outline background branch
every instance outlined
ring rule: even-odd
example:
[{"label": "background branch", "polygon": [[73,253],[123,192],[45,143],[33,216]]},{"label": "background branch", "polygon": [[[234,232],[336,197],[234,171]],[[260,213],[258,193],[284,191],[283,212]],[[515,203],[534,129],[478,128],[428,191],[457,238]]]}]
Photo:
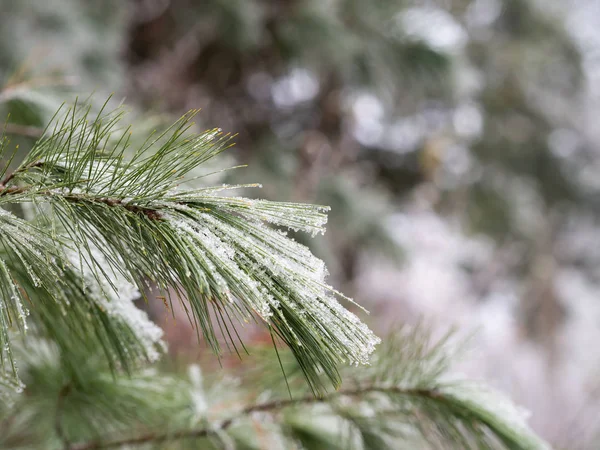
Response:
[{"label": "background branch", "polygon": [[399,395],[425,398],[442,402],[447,400],[443,394],[435,389],[404,389],[396,387],[387,387],[372,386],[358,389],[339,391],[324,397],[316,397],[311,395],[296,399],[283,399],[247,406],[236,416],[225,420],[218,425],[192,430],[185,430],[169,433],[150,433],[136,437],[117,439],[104,442],[97,441],[77,443],[70,446],[67,450],[96,450],[116,448],[124,446],[134,446],[183,439],[206,437],[219,431],[226,430],[237,421],[258,412],[270,414],[276,414],[289,407],[322,403],[326,403],[340,397],[356,397],[361,398],[372,393],[381,393],[387,395]]},{"label": "background branch", "polygon": [[41,128],[33,126],[29,126],[12,123],[6,123],[4,126],[4,130],[7,134],[11,134],[18,135],[31,138],[40,138],[42,135],[44,130]]}]

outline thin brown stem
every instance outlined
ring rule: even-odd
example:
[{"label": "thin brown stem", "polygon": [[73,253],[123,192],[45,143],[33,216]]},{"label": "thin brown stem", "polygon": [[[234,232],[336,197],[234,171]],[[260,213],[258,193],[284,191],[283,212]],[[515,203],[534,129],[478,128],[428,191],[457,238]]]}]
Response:
[{"label": "thin brown stem", "polygon": [[[43,164],[41,161],[35,161],[23,167],[21,167],[14,171],[7,174],[0,182],[0,195],[4,195],[6,193],[13,193],[16,191],[8,191],[12,188],[7,188],[8,183],[13,180],[16,175],[25,171],[32,168],[39,167]],[[22,189],[16,187],[13,189]]]},{"label": "thin brown stem", "polygon": [[[107,197],[95,197],[78,194],[58,194],[48,191],[38,191],[37,194],[41,196],[54,197],[59,196],[65,200],[72,203],[84,202],[107,205],[111,207],[121,207],[132,213],[145,216],[151,220],[156,221],[162,220],[161,212],[154,209],[140,206],[129,203],[125,203],[122,199]],[[7,187],[6,184],[13,179],[17,172],[13,172],[0,182],[0,196],[22,194],[34,187],[30,186],[25,186],[21,187],[13,186]]]},{"label": "thin brown stem", "polygon": [[42,135],[44,130],[42,128],[31,126],[22,125],[13,123],[6,123],[3,128],[7,134],[11,134],[18,135],[31,138],[40,138]]},{"label": "thin brown stem", "polygon": [[160,443],[170,440],[189,439],[205,437],[220,431],[226,430],[238,420],[258,412],[269,414],[275,414],[286,408],[299,405],[306,405],[323,403],[337,397],[360,397],[372,393],[379,393],[427,398],[433,400],[442,401],[446,398],[442,393],[434,389],[404,389],[396,387],[385,387],[372,386],[358,389],[339,391],[323,398],[308,396],[296,399],[282,399],[259,404],[251,405],[241,410],[239,414],[211,427],[167,433],[148,433],[137,437],[118,439],[107,441],[98,441],[82,442],[71,445],[67,450],[100,450],[116,448],[124,446],[136,446],[151,443]]},{"label": "thin brown stem", "polygon": [[63,428],[62,423],[62,411],[64,402],[66,398],[71,390],[71,384],[66,384],[60,391],[57,400],[56,404],[55,417],[55,422],[54,426],[56,434],[63,443],[63,447],[65,450],[69,450],[70,444],[67,436]]}]

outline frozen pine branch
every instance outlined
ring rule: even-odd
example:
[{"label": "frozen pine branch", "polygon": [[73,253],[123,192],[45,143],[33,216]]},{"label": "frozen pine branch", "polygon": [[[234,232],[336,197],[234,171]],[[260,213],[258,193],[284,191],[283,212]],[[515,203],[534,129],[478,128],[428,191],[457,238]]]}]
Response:
[{"label": "frozen pine branch", "polygon": [[[235,185],[193,189],[181,187],[193,170],[230,146],[230,137],[215,129],[195,136],[189,132],[191,115],[186,115],[163,133],[150,135],[140,147],[132,149],[130,128],[121,129],[123,110],[92,115],[88,106],[74,106],[59,112],[16,170],[5,174],[0,185],[0,207],[15,203],[31,203],[44,219],[44,226],[30,225],[5,211],[5,232],[2,237],[7,251],[28,276],[22,286],[14,284],[8,268],[1,266],[6,281],[2,303],[7,314],[1,330],[7,360],[12,362],[8,333],[15,319],[25,320],[20,290],[31,296],[31,310],[36,308],[36,289],[45,290],[51,298],[46,301],[68,315],[73,302],[61,301],[65,271],[78,272],[84,296],[96,299],[94,305],[107,315],[121,315],[123,325],[138,335],[143,355],[152,358],[158,334],[138,314],[123,291],[145,293],[154,286],[170,301],[177,297],[188,301],[192,319],[215,352],[221,352],[213,316],[233,346],[239,345],[228,328],[258,318],[291,348],[314,392],[323,393],[322,372],[337,386],[340,381],[337,367],[343,363],[366,364],[379,339],[353,314],[339,304],[338,299],[349,300],[327,284],[324,264],[302,245],[287,237],[280,227],[316,234],[324,231],[327,207],[220,196]],[[105,355],[122,354],[122,363],[130,353],[119,351],[119,337],[104,344]],[[4,141],[3,154],[9,155],[11,147]]]}]

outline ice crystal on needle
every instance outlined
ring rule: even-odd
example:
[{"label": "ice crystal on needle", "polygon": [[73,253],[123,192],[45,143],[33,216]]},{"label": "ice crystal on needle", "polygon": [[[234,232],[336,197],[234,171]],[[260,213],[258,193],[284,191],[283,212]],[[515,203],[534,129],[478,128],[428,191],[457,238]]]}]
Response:
[{"label": "ice crystal on needle", "polygon": [[[312,254],[309,249],[262,223],[266,222],[312,233],[322,232],[326,220],[325,207],[309,205],[284,204],[252,199],[219,197],[204,194],[194,195],[187,194],[184,199],[186,207],[180,212],[168,215],[167,219],[189,246],[191,252],[198,253],[205,264],[209,264],[221,275],[216,284],[250,305],[251,309],[267,322],[279,324],[290,337],[290,344],[303,348],[309,339],[325,340],[341,360],[355,364],[366,364],[379,339],[357,317],[342,306],[335,297],[338,293],[326,283],[327,271],[323,262]],[[290,319],[302,327],[301,334],[291,327]],[[228,280],[226,286],[220,285],[221,280]]]}]

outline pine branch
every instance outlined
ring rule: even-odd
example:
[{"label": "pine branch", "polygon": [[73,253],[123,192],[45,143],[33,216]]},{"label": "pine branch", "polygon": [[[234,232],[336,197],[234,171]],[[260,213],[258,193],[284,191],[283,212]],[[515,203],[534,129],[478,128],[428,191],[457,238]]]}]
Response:
[{"label": "pine branch", "polygon": [[[345,442],[341,435],[359,434],[359,448],[388,449],[398,448],[400,442],[418,437],[425,442],[418,447],[531,450],[540,450],[549,448],[528,429],[515,409],[500,396],[484,388],[463,382],[445,382],[441,379],[447,376],[448,362],[453,354],[449,349],[453,346],[446,337],[432,343],[426,331],[417,327],[391,336],[377,353],[372,368],[363,368],[353,371],[354,385],[322,397],[302,395],[294,399],[277,399],[259,402],[242,407],[237,411],[218,420],[207,417],[200,428],[175,429],[168,432],[151,431],[134,436],[111,439],[96,439],[73,444],[68,450],[97,450],[130,446],[155,445],[235,434],[235,428],[263,417],[265,424],[276,424],[276,429],[270,432],[284,434],[287,443],[295,439],[295,418],[315,424],[332,417],[340,423],[349,423],[349,432],[334,428],[329,430],[336,448],[350,448],[352,442]],[[307,448],[322,448],[328,441],[325,436],[316,437],[322,443]],[[314,432],[326,434],[325,430]]]},{"label": "pine branch", "polygon": [[[278,439],[278,448],[288,448],[300,438],[307,449],[333,448],[398,449],[403,443],[409,448],[460,448],[528,450],[547,450],[547,446],[528,429],[521,414],[502,397],[484,388],[462,381],[448,381],[448,363],[455,359],[454,346],[446,337],[433,342],[425,330],[418,328],[393,334],[374,356],[372,366],[352,369],[345,378],[349,384],[341,390],[321,397],[313,396],[307,387],[293,399],[277,398],[278,386],[264,375],[277,370],[273,358],[268,358],[274,366],[260,368],[265,391],[259,395],[251,392],[261,386],[252,382],[248,393],[243,386],[227,382],[223,373],[216,375],[218,381],[203,389],[200,369],[190,371],[189,382],[165,374],[135,373],[129,378],[108,376],[89,363],[84,367],[87,384],[71,383],[64,376],[64,361],[56,351],[44,352],[44,346],[36,344],[23,370],[28,383],[28,395],[14,397],[16,404],[2,412],[13,420],[1,422],[0,445],[7,448],[39,447],[84,450],[142,446],[154,448],[187,448],[193,445],[211,449],[211,439],[234,440],[242,447],[258,437],[252,424],[259,423],[271,440]],[[47,422],[36,419],[46,404],[54,408],[60,403],[61,414],[59,419],[43,416]],[[284,364],[288,367],[290,354],[282,354]],[[240,398],[256,398],[240,406]],[[291,384],[298,386],[291,370]],[[85,361],[87,355],[79,355],[80,361]],[[268,392],[272,400],[263,399]]]},{"label": "pine branch", "polygon": [[[139,292],[144,293],[149,279],[171,303],[174,297],[184,298],[191,307],[193,320],[210,346],[218,354],[221,350],[211,315],[227,316],[242,323],[258,319],[273,330],[294,352],[314,393],[323,393],[322,371],[336,387],[340,382],[338,366],[343,363],[365,364],[379,340],[356,316],[342,307],[336,297],[349,300],[326,283],[327,272],[323,263],[306,248],[272,227],[285,227],[314,234],[324,232],[327,207],[220,196],[221,192],[238,186],[181,189],[181,185],[193,170],[230,146],[230,137],[215,129],[199,135],[189,134],[191,114],[186,115],[163,133],[149,136],[136,150],[130,150],[131,134],[129,129],[117,130],[123,118],[122,110],[92,116],[88,107],[75,107],[58,114],[18,168],[0,182],[0,204],[33,202],[46,220],[78,254],[80,270],[85,266],[101,285],[111,272],[136,285]],[[57,273],[72,263],[59,256],[60,248],[54,257]],[[108,283],[118,293],[118,287],[108,278]],[[232,339],[227,329],[224,339]]]},{"label": "pine branch", "polygon": [[150,433],[135,437],[110,440],[102,442],[98,441],[77,443],[69,446],[67,450],[97,450],[115,448],[119,448],[123,446],[137,446],[151,443],[154,444],[185,439],[205,437],[228,429],[237,421],[248,417],[255,413],[264,413],[272,415],[280,414],[284,409],[304,405],[325,404],[341,397],[355,397],[362,398],[373,393],[380,393],[386,395],[395,395],[421,397],[442,402],[448,401],[443,394],[435,390],[419,389],[403,389],[395,387],[382,387],[372,386],[359,389],[338,391],[325,397],[317,397],[310,395],[297,399],[288,399],[278,400],[247,406],[236,416],[204,428],[167,433]]}]

